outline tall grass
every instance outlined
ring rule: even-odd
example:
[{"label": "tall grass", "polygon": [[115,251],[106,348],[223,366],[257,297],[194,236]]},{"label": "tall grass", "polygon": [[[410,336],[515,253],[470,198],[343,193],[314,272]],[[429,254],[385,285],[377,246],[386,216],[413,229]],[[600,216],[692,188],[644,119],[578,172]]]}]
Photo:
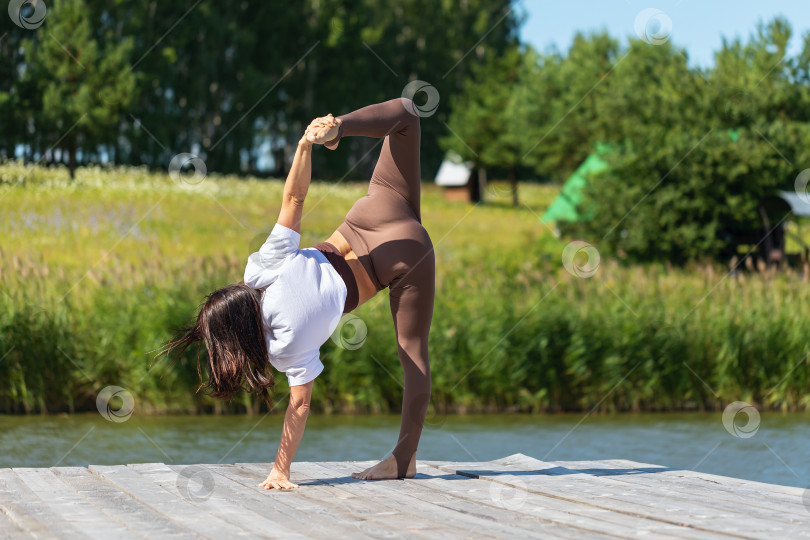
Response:
[{"label": "tall grass", "polygon": [[[810,292],[807,273],[751,269],[731,275],[713,264],[677,270],[660,265],[626,267],[604,259],[593,278],[578,278],[565,271],[560,259],[564,245],[537,218],[553,196],[555,190],[533,184],[522,187],[523,206],[514,209],[505,204],[509,194],[496,188],[494,204],[475,206],[444,202],[436,186],[424,186],[423,221],[435,243],[437,262],[437,295],[430,341],[434,411],[513,410],[517,411],[715,409],[737,399],[776,409],[805,409],[808,404]],[[107,385],[118,385],[133,393],[139,412],[259,410],[264,406],[245,394],[226,405],[194,393],[198,383],[194,355],[189,352],[178,366],[151,361],[152,353],[179,327],[190,321],[204,295],[220,286],[240,280],[247,255],[276,220],[282,182],[210,177],[198,190],[187,191],[164,176],[137,169],[83,169],[72,184],[64,171],[9,163],[0,168],[0,412],[20,412],[93,410],[97,393]],[[369,332],[359,350],[343,349],[330,340],[321,349],[326,370],[315,383],[313,407],[325,411],[396,411],[400,405],[402,379],[386,292],[356,310]],[[313,182],[305,209],[302,247],[327,238],[366,186],[361,182],[336,185]],[[285,378],[279,374],[275,396],[282,404],[286,393]]]}]

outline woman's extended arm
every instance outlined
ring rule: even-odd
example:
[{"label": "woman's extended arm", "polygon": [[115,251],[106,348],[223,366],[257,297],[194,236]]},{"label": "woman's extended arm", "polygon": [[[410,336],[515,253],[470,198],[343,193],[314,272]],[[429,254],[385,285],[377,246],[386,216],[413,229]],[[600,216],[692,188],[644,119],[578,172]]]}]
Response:
[{"label": "woman's extended arm", "polygon": [[290,403],[286,411],[281,440],[273,468],[266,480],[259,485],[267,489],[298,488],[298,485],[289,482],[290,466],[304,432],[310,406],[311,393],[313,380],[306,384],[293,386],[290,389]]},{"label": "woman's extended arm", "polygon": [[333,117],[329,115],[314,119],[298,143],[292,164],[284,186],[281,210],[277,222],[282,225],[295,231],[300,234],[301,221],[303,206],[311,180],[311,156],[313,143],[321,143],[325,134],[337,134],[337,126]]},{"label": "woman's extended arm", "polygon": [[301,220],[304,201],[311,181],[311,159],[312,143],[306,140],[306,135],[298,143],[293,162],[284,186],[282,202],[278,223],[299,233],[301,225]]}]

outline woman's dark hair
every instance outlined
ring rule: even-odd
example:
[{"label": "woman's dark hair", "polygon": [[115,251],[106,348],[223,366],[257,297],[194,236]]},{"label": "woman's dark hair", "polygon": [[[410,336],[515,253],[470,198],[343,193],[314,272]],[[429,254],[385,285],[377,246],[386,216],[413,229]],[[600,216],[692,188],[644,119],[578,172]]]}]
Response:
[{"label": "woman's dark hair", "polygon": [[[175,337],[160,350],[157,356],[166,354],[176,362],[189,346],[201,341],[207,349],[209,378],[206,384],[201,384],[198,389],[207,388],[206,395],[225,400],[231,400],[239,390],[256,393],[270,406],[270,398],[268,390],[274,387],[274,379],[263,331],[261,303],[262,289],[255,289],[243,283],[239,283],[221,288],[208,295],[201,307],[194,324],[178,331]],[[203,378],[198,349],[197,368],[201,382]]]}]

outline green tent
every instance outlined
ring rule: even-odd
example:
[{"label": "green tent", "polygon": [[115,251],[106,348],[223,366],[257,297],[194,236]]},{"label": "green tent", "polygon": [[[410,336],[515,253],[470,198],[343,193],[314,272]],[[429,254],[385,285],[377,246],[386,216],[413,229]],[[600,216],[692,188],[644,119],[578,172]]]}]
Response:
[{"label": "green tent", "polygon": [[[584,198],[583,191],[588,183],[588,178],[603,172],[609,168],[609,164],[601,157],[610,153],[612,149],[609,144],[597,143],[594,151],[567,180],[558,196],[547,209],[540,222],[554,222],[558,221],[575,222],[590,219],[587,209],[576,210]],[[730,128],[728,132],[729,137],[734,143],[740,139],[739,128]]]},{"label": "green tent", "polygon": [[608,163],[601,157],[610,151],[610,146],[602,144],[598,144],[595,152],[590,155],[586,159],[569,178],[564,185],[559,195],[547,209],[540,221],[545,222],[552,222],[559,221],[576,222],[582,219],[587,219],[587,215],[583,215],[583,212],[577,210],[577,206],[583,201],[583,191],[588,182],[590,176],[603,172],[608,169]]}]

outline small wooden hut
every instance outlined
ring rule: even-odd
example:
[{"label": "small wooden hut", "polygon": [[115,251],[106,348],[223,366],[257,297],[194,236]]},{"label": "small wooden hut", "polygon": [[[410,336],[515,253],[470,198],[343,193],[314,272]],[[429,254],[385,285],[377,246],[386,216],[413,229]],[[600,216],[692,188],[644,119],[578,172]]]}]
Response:
[{"label": "small wooden hut", "polygon": [[448,152],[437,173],[435,179],[436,185],[442,186],[445,200],[452,201],[477,202],[481,200],[486,180],[484,171],[476,169],[471,162],[464,162],[460,156],[453,152]]}]

